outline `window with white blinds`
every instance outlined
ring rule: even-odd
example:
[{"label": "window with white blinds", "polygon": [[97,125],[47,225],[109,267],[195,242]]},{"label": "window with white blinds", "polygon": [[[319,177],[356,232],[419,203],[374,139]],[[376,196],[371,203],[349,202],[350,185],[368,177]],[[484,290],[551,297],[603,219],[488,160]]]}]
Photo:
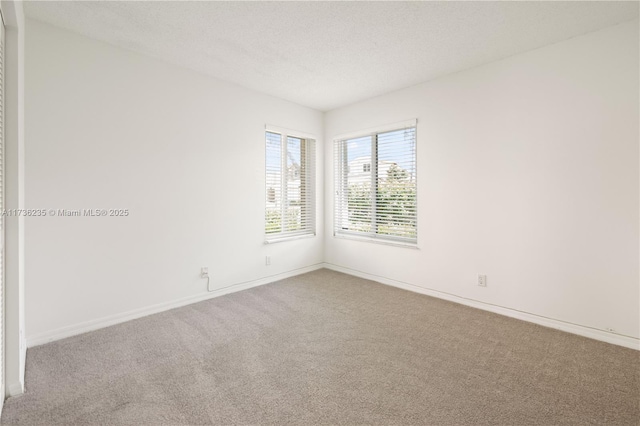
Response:
[{"label": "window with white blinds", "polygon": [[335,182],[334,217],[334,235],[350,235],[413,244],[417,242],[416,128],[414,121],[412,125],[336,140],[334,146]]},{"label": "window with white blinds", "polygon": [[315,198],[314,194],[315,156],[315,144],[313,139],[305,138],[279,131],[272,131],[266,130],[266,193],[265,234],[267,243],[282,239],[306,235],[315,235]]}]

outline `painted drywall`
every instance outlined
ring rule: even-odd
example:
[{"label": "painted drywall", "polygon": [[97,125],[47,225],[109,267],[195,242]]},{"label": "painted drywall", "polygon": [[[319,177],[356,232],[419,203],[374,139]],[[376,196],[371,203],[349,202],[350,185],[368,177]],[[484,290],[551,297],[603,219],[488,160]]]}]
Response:
[{"label": "painted drywall", "polygon": [[[595,32],[330,112],[325,115],[325,176],[332,176],[332,141],[337,135],[410,119],[418,118],[418,250],[333,237],[333,182],[326,180],[325,213],[326,218],[325,261],[343,270],[473,301],[476,306],[497,306],[539,317],[636,338],[640,335],[639,249],[639,89],[638,20]],[[488,287],[477,287],[477,273],[488,275]]]},{"label": "painted drywall", "polygon": [[[206,294],[206,281],[199,277],[201,267],[208,266],[214,289],[290,273],[323,262],[323,211],[318,201],[317,237],[264,245],[265,161],[264,129],[266,124],[317,135],[317,194],[323,194],[322,113],[224,82],[32,20],[27,20],[26,55],[27,173],[27,207],[31,209],[129,209],[128,217],[35,217],[27,218],[26,246],[27,264],[27,342],[45,340],[66,330],[78,330],[139,313],[178,301],[198,299]],[[271,256],[271,266],[264,265],[266,255]]]},{"label": "painted drywall", "polygon": [[[25,139],[24,116],[24,53],[25,23],[22,2],[3,0],[1,4],[5,27],[5,79],[4,83],[5,95],[5,155],[4,159],[5,205],[6,209],[25,209]],[[5,221],[5,238],[4,242],[5,266],[4,274],[5,286],[4,302],[5,352],[5,395],[10,396],[23,393],[25,388],[24,376],[26,355],[25,328],[25,218],[21,216],[6,216]]]}]

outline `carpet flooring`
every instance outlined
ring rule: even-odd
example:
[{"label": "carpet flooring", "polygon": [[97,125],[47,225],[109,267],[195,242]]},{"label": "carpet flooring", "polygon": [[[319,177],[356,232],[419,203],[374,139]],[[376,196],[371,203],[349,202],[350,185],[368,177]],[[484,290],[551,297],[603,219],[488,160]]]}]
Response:
[{"label": "carpet flooring", "polygon": [[253,424],[500,425],[638,425],[640,420],[640,353],[635,351],[326,270],[321,270],[29,349],[27,356],[26,394],[6,400],[1,421],[6,425],[245,425]]}]

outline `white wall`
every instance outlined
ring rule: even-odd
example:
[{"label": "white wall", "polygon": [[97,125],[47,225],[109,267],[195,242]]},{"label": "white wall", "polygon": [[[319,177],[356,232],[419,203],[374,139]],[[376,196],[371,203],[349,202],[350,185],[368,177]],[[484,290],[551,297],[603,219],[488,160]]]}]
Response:
[{"label": "white wall", "polygon": [[[25,23],[22,2],[2,0],[1,5],[6,26],[5,31],[5,142],[5,208],[10,209],[25,209],[25,145],[24,122],[24,51]],[[26,350],[24,330],[25,326],[25,222],[24,217],[5,217],[5,239],[4,243],[5,265],[5,308],[4,312],[5,340],[5,393],[9,396],[24,393],[24,381]]]},{"label": "white wall", "polygon": [[[322,263],[323,209],[318,201],[318,237],[264,246],[264,125],[268,124],[318,135],[318,195],[323,191],[322,113],[261,94],[28,19],[26,45],[27,185],[27,207],[34,209],[64,209],[119,208],[131,210],[128,218],[51,217],[27,219],[27,338],[30,345],[127,318],[127,313],[136,316],[154,306],[197,298],[206,294],[206,281],[199,278],[200,266],[209,266],[214,288],[290,273]],[[265,255],[271,255],[271,266],[265,266]]]},{"label": "white wall", "polygon": [[[325,116],[325,175],[332,176],[332,140],[336,135],[418,117],[419,250],[333,238],[331,180],[326,182],[326,216],[325,261],[339,269],[455,299],[488,309],[545,323],[578,325],[581,331],[613,329],[619,335],[639,338],[639,189],[638,22],[633,21],[330,112]],[[488,288],[477,287],[476,278],[478,273],[488,274]]]}]

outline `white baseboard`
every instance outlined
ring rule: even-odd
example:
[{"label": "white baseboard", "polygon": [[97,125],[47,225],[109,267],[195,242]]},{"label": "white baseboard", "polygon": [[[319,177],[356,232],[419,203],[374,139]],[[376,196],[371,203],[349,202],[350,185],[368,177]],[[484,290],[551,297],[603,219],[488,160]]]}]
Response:
[{"label": "white baseboard", "polygon": [[589,338],[633,349],[640,350],[640,339],[635,338],[585,326],[570,323],[533,314],[454,295],[372,274],[333,264],[325,263],[325,268],[392,286],[414,292],[438,298],[510,317]]},{"label": "white baseboard", "polygon": [[24,383],[22,382],[15,382],[13,383],[7,384],[6,390],[7,396],[12,397],[18,396],[23,394],[25,389],[24,388]]},{"label": "white baseboard", "polygon": [[245,282],[233,284],[213,291],[191,296],[168,302],[137,309],[69,326],[64,327],[27,337],[27,347],[33,347],[54,341],[106,327],[142,317],[191,304],[273,282],[323,268],[325,264],[317,264]]}]

